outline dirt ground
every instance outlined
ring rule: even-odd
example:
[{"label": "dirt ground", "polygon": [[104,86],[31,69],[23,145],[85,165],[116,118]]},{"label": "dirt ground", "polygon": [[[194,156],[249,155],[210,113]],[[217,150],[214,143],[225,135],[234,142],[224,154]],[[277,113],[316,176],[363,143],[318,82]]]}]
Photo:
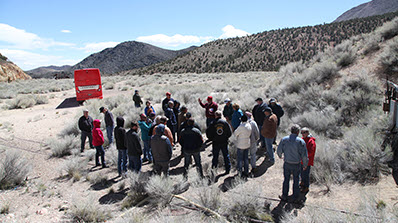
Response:
[{"label": "dirt ground", "polygon": [[[120,209],[121,200],[126,196],[128,190],[124,190],[111,198],[108,195],[110,188],[118,189],[124,182],[128,188],[127,182],[117,177],[117,171],[115,165],[105,169],[92,168],[91,172],[107,175],[111,186],[103,188],[97,188],[84,179],[74,182],[60,177],[59,167],[66,158],[50,158],[50,151],[45,144],[47,139],[56,137],[59,132],[70,122],[78,122],[75,118],[76,114],[82,111],[82,107],[78,107],[63,109],[55,109],[64,99],[75,96],[73,89],[68,91],[48,94],[54,96],[48,104],[35,106],[27,109],[9,110],[1,110],[0,123],[4,125],[0,129],[0,148],[7,149],[14,149],[29,160],[31,168],[26,185],[9,190],[0,191],[0,207],[7,202],[10,206],[9,214],[0,215],[0,222],[53,222],[68,221],[65,210],[69,208],[72,203],[79,199],[93,197],[99,204],[112,212],[114,219],[123,213]],[[330,193],[324,194],[325,187],[321,185],[311,185],[311,189],[306,198],[306,205],[300,209],[311,207],[328,207],[341,210],[357,210],[360,200],[367,194],[371,194],[390,205],[395,205],[398,201],[397,187],[391,176],[383,176],[379,183],[365,186],[349,183],[341,185],[332,185]],[[276,164],[270,167],[264,162],[264,156],[261,156],[257,162],[260,167],[260,171],[256,177],[248,179],[247,184],[261,185],[264,198],[270,198],[277,199],[281,192],[283,178],[282,171],[283,161],[276,157]],[[231,183],[237,174],[235,168],[227,175],[222,175],[224,169],[218,168],[220,175],[217,183],[221,188]],[[171,168],[171,174],[180,174],[184,161],[176,158],[179,153],[179,147],[177,147],[173,156],[176,165]],[[103,94],[107,97],[119,94],[134,94],[131,90],[122,92],[115,90],[106,90]],[[209,164],[211,160],[211,147],[201,154],[203,162]],[[271,210],[278,207],[279,202],[271,201]],[[151,165],[144,164],[143,171],[151,170]],[[230,191],[226,191],[224,196],[233,196]],[[93,160],[87,165],[94,166]],[[0,153],[0,157],[4,157],[4,153]]]}]

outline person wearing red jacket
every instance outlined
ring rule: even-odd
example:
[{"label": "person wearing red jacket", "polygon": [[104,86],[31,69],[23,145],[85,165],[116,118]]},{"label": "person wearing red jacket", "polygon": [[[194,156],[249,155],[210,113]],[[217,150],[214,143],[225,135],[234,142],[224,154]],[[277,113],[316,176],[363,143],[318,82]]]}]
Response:
[{"label": "person wearing red jacket", "polygon": [[107,167],[105,163],[105,152],[103,146],[104,142],[104,138],[103,133],[100,128],[101,122],[100,120],[96,119],[93,122],[94,127],[92,131],[93,141],[92,140],[93,145],[96,149],[96,158],[95,163],[96,161],[96,166],[100,166],[99,162],[99,158],[101,155],[101,163],[103,168],[105,168]]},{"label": "person wearing red jacket", "polygon": [[218,107],[217,103],[213,102],[213,98],[212,96],[208,96],[207,99],[207,103],[205,104],[204,105],[199,97],[198,101],[201,106],[201,107],[205,108],[206,120],[206,126],[209,127],[210,123],[214,121],[215,121],[215,112],[217,111]]},{"label": "person wearing red jacket", "polygon": [[301,174],[301,182],[300,184],[302,193],[306,193],[309,191],[310,177],[310,172],[311,166],[313,166],[314,159],[316,148],[315,138],[311,135],[308,128],[302,128],[301,133],[303,137],[301,138],[305,141],[308,154],[308,159],[309,159],[307,168],[304,171],[303,164],[302,166],[300,176]]}]

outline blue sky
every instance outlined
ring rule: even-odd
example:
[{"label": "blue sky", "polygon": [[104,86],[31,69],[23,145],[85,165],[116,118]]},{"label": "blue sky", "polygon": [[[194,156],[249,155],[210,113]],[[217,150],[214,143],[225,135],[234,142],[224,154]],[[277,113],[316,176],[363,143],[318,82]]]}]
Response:
[{"label": "blue sky", "polygon": [[41,66],[56,65],[73,65],[93,53],[98,52],[108,47],[112,47],[121,42],[134,40],[149,43],[163,48],[176,50],[194,45],[198,46],[206,42],[220,38],[225,38],[257,33],[273,29],[330,23],[340,15],[351,8],[369,1],[365,0],[336,0],[330,1],[308,0],[280,0],[276,1],[262,0],[212,0],[189,1],[175,0],[148,0],[144,1],[124,0],[103,1],[82,0],[78,1],[74,0],[0,0],[0,52],[23,69],[28,70]]}]

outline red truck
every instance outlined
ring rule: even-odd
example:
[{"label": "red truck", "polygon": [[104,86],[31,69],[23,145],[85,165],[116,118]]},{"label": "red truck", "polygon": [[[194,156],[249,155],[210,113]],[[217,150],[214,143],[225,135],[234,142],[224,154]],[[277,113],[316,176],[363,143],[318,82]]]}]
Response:
[{"label": "red truck", "polygon": [[86,69],[76,70],[74,72],[74,76],[76,95],[76,99],[78,102],[82,102],[85,100],[96,98],[102,99],[103,97],[102,90],[101,77],[99,69],[95,68],[88,68],[90,69]]}]

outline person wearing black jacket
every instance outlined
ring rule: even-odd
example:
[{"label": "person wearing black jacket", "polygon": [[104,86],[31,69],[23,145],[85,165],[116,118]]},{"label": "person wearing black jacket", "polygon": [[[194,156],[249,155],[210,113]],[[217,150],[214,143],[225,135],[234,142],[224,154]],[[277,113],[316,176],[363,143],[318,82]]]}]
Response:
[{"label": "person wearing black jacket", "polygon": [[213,151],[212,168],[217,168],[218,162],[218,158],[220,150],[221,150],[224,158],[226,174],[229,174],[231,167],[231,165],[228,150],[228,139],[231,137],[232,133],[230,126],[225,120],[221,119],[222,114],[221,111],[216,111],[215,115],[216,119],[210,124],[208,129],[206,130],[206,134],[208,139],[213,142]]},{"label": "person wearing black jacket", "polygon": [[104,117],[105,121],[106,129],[108,141],[109,141],[109,146],[113,141],[113,137],[114,121],[113,114],[106,108],[102,107],[99,109],[101,113],[104,113],[105,119]]},{"label": "person wearing black jacket", "polygon": [[193,155],[195,163],[197,169],[200,176],[203,177],[203,172],[201,162],[200,152],[203,141],[202,135],[200,131],[200,130],[194,127],[194,123],[195,123],[193,118],[191,118],[187,120],[187,122],[188,126],[181,131],[181,136],[180,141],[185,159],[184,166],[186,173],[184,174],[187,174],[188,169],[191,162],[191,158]]},{"label": "person wearing black jacket", "polygon": [[143,102],[140,95],[139,96],[139,91],[137,90],[135,90],[135,94],[133,96],[133,100],[136,108],[137,107],[141,107],[141,104],[143,104]]},{"label": "person wearing black jacket", "polygon": [[[252,111],[253,118],[257,125],[260,130],[262,129],[262,127],[264,120],[265,117],[264,110],[267,106],[268,107],[266,103],[265,102],[264,103],[262,98],[257,98],[255,101],[257,102]],[[260,142],[262,147],[265,147],[265,139],[260,133]]]},{"label": "person wearing black jacket", "polygon": [[166,98],[164,98],[164,100],[162,102],[162,108],[165,113],[166,111],[166,110],[168,107],[168,102],[170,101],[174,102],[174,100],[175,99],[171,98],[171,93],[169,92],[166,93]]},{"label": "person wearing black jacket", "polygon": [[127,148],[127,152],[129,157],[129,169],[134,170],[132,171],[139,172],[141,169],[142,163],[141,159],[142,151],[142,147],[140,142],[140,138],[137,133],[138,129],[138,123],[134,122],[131,122],[131,128],[126,134],[125,140],[125,144]]},{"label": "person wearing black jacket", "polygon": [[92,143],[92,135],[93,123],[93,119],[89,116],[88,112],[89,113],[87,109],[84,109],[83,112],[83,116],[80,117],[78,122],[78,126],[81,131],[81,152],[84,152],[85,142],[87,137],[89,138],[89,142],[90,148],[94,148],[94,147]]},{"label": "person wearing black jacket", "polygon": [[176,142],[177,123],[177,121],[176,116],[173,109],[174,107],[174,102],[170,101],[168,103],[168,107],[165,112],[165,116],[168,118],[167,123],[167,127],[171,130],[173,138],[173,144],[177,143]]},{"label": "person wearing black jacket", "polygon": [[125,144],[125,140],[126,132],[124,128],[124,123],[125,121],[123,117],[120,116],[116,118],[117,127],[114,130],[115,139],[116,145],[116,147],[118,151],[118,162],[117,167],[119,175],[120,176],[126,172],[127,170],[127,149]]},{"label": "person wearing black jacket", "polygon": [[[278,104],[276,99],[275,98],[271,98],[269,102],[269,106],[272,110],[273,113],[277,116],[278,120],[277,126],[279,127],[280,123],[280,120],[283,115],[284,115],[284,111],[282,107]],[[278,136],[275,136],[273,144],[276,144],[276,137]]]}]

